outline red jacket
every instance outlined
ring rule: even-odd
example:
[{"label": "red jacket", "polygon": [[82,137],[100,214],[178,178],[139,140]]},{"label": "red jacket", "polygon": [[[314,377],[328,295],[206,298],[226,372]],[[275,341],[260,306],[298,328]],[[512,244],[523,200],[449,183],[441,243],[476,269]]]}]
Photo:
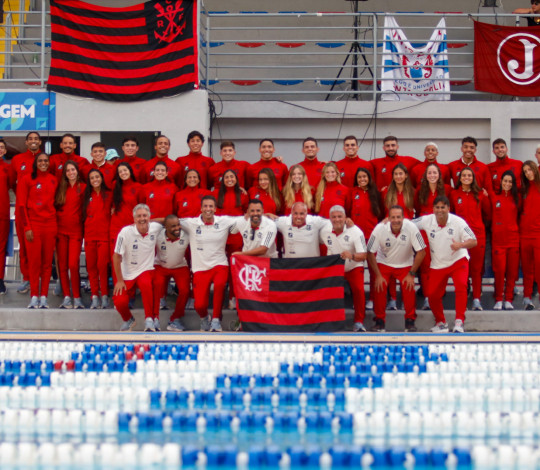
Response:
[{"label": "red jacket", "polygon": [[[434,201],[439,194],[432,192],[431,191],[426,202],[422,205],[420,202],[419,197],[420,187],[418,187],[415,192],[415,199],[414,197],[415,205],[416,217],[432,214],[433,212],[433,205]],[[444,187],[446,196],[449,197],[452,191],[452,189],[449,185],[445,184]]]},{"label": "red jacket", "polygon": [[258,187],[253,187],[248,191],[249,199],[258,199],[262,201],[264,210],[264,213],[271,213],[276,215],[281,214],[284,204],[280,194],[281,207],[279,211],[277,210],[277,206],[275,202],[272,198],[268,193],[268,192]]},{"label": "red jacket", "polygon": [[272,170],[276,178],[278,187],[281,191],[288,178],[288,167],[284,163],[280,163],[275,157],[269,160],[264,160],[262,159],[255,163],[250,165],[247,172],[247,186],[249,187],[256,186],[258,182],[258,175],[260,171],[264,168],[268,168]]},{"label": "red jacket", "polygon": [[119,209],[114,209],[114,204],[112,205],[113,211],[111,216],[110,229],[110,233],[111,239],[115,239],[122,228],[126,226],[134,223],[133,214],[133,208],[138,204],[144,202],[144,197],[143,186],[139,183],[129,180],[123,182],[122,191],[122,203]]},{"label": "red jacket", "polygon": [[173,209],[174,195],[178,192],[178,188],[175,184],[165,180],[161,181],[153,180],[153,181],[144,185],[142,189],[144,197],[144,202],[149,206],[151,213],[151,218],[164,217],[173,213]]},{"label": "red jacket", "polygon": [[232,170],[236,174],[240,188],[246,188],[246,177],[247,171],[250,165],[248,162],[234,159],[228,162],[223,160],[212,165],[208,170],[207,178],[209,187],[215,189],[219,188],[223,174],[228,170]]},{"label": "red jacket", "polygon": [[376,184],[379,190],[389,186],[392,180],[392,172],[395,166],[400,163],[404,164],[410,174],[413,168],[420,163],[415,157],[395,155],[395,157],[389,157],[387,156],[375,159],[371,161],[375,173],[374,177]]},{"label": "red jacket", "polygon": [[471,168],[475,174],[478,185],[490,193],[492,190],[491,175],[487,165],[477,160],[476,155],[470,165],[465,164],[461,158],[448,164],[448,167],[450,171],[453,184],[456,188],[459,178],[459,176],[462,170],[467,167]]},{"label": "red jacket", "polygon": [[108,189],[112,189],[116,173],[115,167],[106,161],[102,166],[98,167],[94,162],[88,163],[90,164],[85,165],[82,171],[83,178],[85,183],[88,184],[88,175],[92,169],[97,169],[102,173],[104,182]]},{"label": "red jacket", "polygon": [[12,186],[12,188],[15,192],[17,183],[26,175],[30,174],[32,170],[33,163],[35,159],[35,154],[34,154],[28,150],[26,152],[15,155],[12,159],[9,167],[10,173],[10,179]]},{"label": "red jacket", "polygon": [[492,246],[500,248],[519,248],[519,227],[518,222],[519,202],[517,206],[511,195],[501,192],[501,194],[493,194],[491,197],[492,219],[491,229],[492,233]]},{"label": "red jacket", "polygon": [[86,209],[86,217],[84,221],[84,239],[87,241],[98,241],[109,242],[109,232],[111,216],[112,196],[112,192],[109,191],[97,193],[93,190],[91,194],[89,202]]},{"label": "red jacket", "polygon": [[322,174],[322,169],[325,164],[319,161],[317,157],[311,160],[305,158],[302,162],[298,163],[303,167],[306,172],[309,184],[313,187],[317,187],[320,181]]},{"label": "red jacket", "polygon": [[182,181],[184,179],[184,175],[191,169],[197,170],[199,172],[201,183],[200,181],[201,188],[209,188],[208,170],[214,165],[214,161],[212,158],[199,154],[190,153],[187,155],[179,157],[175,160],[180,167]]},{"label": "red jacket", "polygon": [[142,183],[141,179],[143,178],[142,174],[144,170],[144,166],[147,164],[147,160],[136,156],[130,157],[125,156],[122,158],[118,159],[112,164],[115,168],[115,172],[120,163],[128,163],[132,169],[137,182]]},{"label": "red jacket", "polygon": [[339,205],[346,209],[348,204],[349,193],[350,189],[342,184],[341,184],[335,181],[327,183],[322,197],[318,215],[329,219],[329,212],[332,206]]},{"label": "red jacket", "polygon": [[0,219],[4,220],[10,218],[10,203],[9,190],[13,185],[11,180],[10,165],[5,162],[1,157],[0,160]]},{"label": "red jacket", "polygon": [[530,187],[526,196],[523,200],[523,208],[520,220],[520,237],[526,239],[536,239],[538,242],[540,235],[540,191],[533,183]]},{"label": "red jacket", "polygon": [[355,186],[356,184],[355,178],[358,168],[363,168],[369,170],[373,180],[375,178],[374,171],[372,164],[368,161],[362,159],[357,156],[354,157],[346,157],[336,163],[339,170],[342,184],[346,186],[351,188]]},{"label": "red jacket", "polygon": [[156,164],[161,161],[167,165],[168,171],[168,178],[173,182],[180,188],[183,184],[183,174],[180,165],[171,159],[167,156],[162,158],[158,158],[157,156],[146,162],[140,174],[140,183],[144,184],[152,181],[154,168]]},{"label": "red jacket", "polygon": [[49,169],[50,173],[54,175],[57,179],[59,181],[62,175],[63,170],[65,163],[69,160],[74,161],[78,166],[80,172],[82,176],[82,169],[89,164],[88,160],[85,158],[75,154],[66,154],[63,152],[59,154],[55,154],[50,157],[50,162]]},{"label": "red jacket", "polygon": [[57,216],[58,234],[67,235],[75,237],[82,238],[83,232],[82,209],[84,191],[86,187],[85,183],[81,183],[73,186],[69,185],[66,191],[66,195],[65,204],[57,209]]},{"label": "red jacket", "polygon": [[174,197],[174,212],[179,218],[196,217],[201,214],[201,201],[204,196],[212,194],[209,190],[205,189],[186,187],[186,188],[177,192]]},{"label": "red jacket", "polygon": [[[351,188],[349,199],[349,206],[347,211],[353,221],[362,231],[367,242],[374,228],[379,222],[379,220],[372,210],[372,207],[368,192],[363,190],[358,187]],[[381,208],[381,214],[383,214],[382,207]]]},{"label": "red jacket", "polygon": [[[397,201],[393,205],[398,205],[402,207],[404,212],[404,218],[409,219],[413,219],[415,216],[414,211],[414,207],[411,209],[406,207],[403,193],[397,192]],[[389,212],[388,207],[387,208],[385,202],[388,191],[388,188],[385,188],[382,192],[382,197],[385,208],[385,213],[387,217]],[[413,204],[414,206],[414,199]]]},{"label": "red jacket", "polygon": [[[299,190],[295,192],[295,203],[298,202],[305,202],[303,196],[302,192],[303,191]],[[283,199],[282,210],[283,214],[286,216],[290,215],[292,210],[292,206],[287,208]],[[312,186],[311,190],[312,198],[313,203],[314,203],[315,197],[315,190]],[[309,214],[313,214],[313,207],[307,210]]]},{"label": "red jacket", "polygon": [[491,175],[491,179],[493,191],[497,193],[500,189],[502,176],[506,171],[510,170],[513,172],[516,179],[516,184],[519,189],[521,186],[521,178],[520,178],[522,167],[522,162],[518,160],[509,158],[508,156],[501,159],[497,158],[497,160],[487,165],[489,171]]},{"label": "red jacket", "polygon": [[23,225],[25,231],[32,230],[32,226],[50,227],[56,229],[56,211],[54,204],[57,182],[56,178],[48,172],[44,172],[38,171],[36,178],[32,179],[31,175],[24,176],[19,182],[17,189],[17,203],[18,213],[22,218]]},{"label": "red jacket", "polygon": [[478,239],[485,239],[485,222],[489,221],[491,217],[491,205],[488,197],[484,196],[483,192],[478,193],[478,203],[471,191],[467,192],[460,188],[453,190],[450,196],[451,207],[451,211],[465,220]]},{"label": "red jacket", "polygon": [[[247,209],[249,198],[246,194],[242,193],[240,199],[240,205],[237,205],[236,198],[236,193],[234,192],[234,188],[226,188],[226,190],[223,202],[223,207],[218,207],[215,215],[239,216],[244,215]],[[214,190],[213,194],[217,201],[218,200],[219,194],[219,190]]]},{"label": "red jacket", "polygon": [[413,167],[410,173],[410,178],[412,183],[415,188],[418,188],[420,185],[426,169],[428,165],[432,163],[436,163],[440,169],[443,180],[445,184],[450,185],[451,183],[450,172],[447,165],[438,162],[430,162],[426,160]]}]

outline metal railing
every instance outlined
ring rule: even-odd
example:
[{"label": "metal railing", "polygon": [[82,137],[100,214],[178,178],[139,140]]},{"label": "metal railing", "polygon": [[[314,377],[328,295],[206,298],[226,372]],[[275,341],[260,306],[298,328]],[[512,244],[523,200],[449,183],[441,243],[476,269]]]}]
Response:
[{"label": "metal railing", "polygon": [[246,13],[208,12],[203,9],[201,13],[200,36],[200,57],[201,85],[224,99],[274,99],[280,95],[302,99],[345,99],[376,100],[381,96],[383,44],[385,16],[394,16],[410,42],[417,48],[427,43],[440,18],[445,17],[446,25],[451,99],[495,99],[495,95],[475,91],[473,72],[474,46],[473,20],[510,25],[519,24],[520,17],[513,14],[425,13],[388,13],[378,12],[346,13],[316,13],[294,12],[272,13]]}]

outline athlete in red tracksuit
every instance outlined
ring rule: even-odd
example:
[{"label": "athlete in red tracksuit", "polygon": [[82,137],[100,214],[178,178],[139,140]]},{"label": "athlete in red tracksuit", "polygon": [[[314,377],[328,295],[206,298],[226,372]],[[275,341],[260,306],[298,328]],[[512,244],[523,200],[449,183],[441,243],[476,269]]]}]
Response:
[{"label": "athlete in red tracksuit", "polygon": [[31,174],[22,178],[17,187],[17,205],[22,219],[28,252],[31,301],[29,308],[48,308],[47,299],[57,232],[56,213],[54,204],[57,181],[55,177],[49,173],[49,158],[47,154],[41,153],[36,156]]},{"label": "athlete in red tracksuit", "polygon": [[[111,218],[112,192],[108,190],[103,182],[103,178],[99,170],[91,169],[88,176],[88,184],[84,194],[83,208],[84,230],[84,239],[87,268],[92,297],[92,308],[108,308],[108,269],[110,258],[109,242],[110,242],[109,230]],[[98,301],[101,292],[101,305]]]},{"label": "athlete in red tracksuit", "polygon": [[[313,214],[315,189],[309,185],[309,184],[305,170],[301,165],[294,165],[290,167],[288,179],[282,191],[283,197],[283,214],[286,216],[291,214],[292,206],[297,202],[302,202],[306,204],[309,214]],[[278,234],[279,237],[282,234]]]},{"label": "athlete in red tracksuit", "polygon": [[128,163],[131,167],[135,176],[136,182],[142,182],[142,173],[147,162],[148,161],[137,156],[139,149],[139,143],[137,138],[133,136],[123,138],[122,145],[122,150],[125,155],[121,158],[117,159],[113,164],[115,171],[120,163]]},{"label": "athlete in red tracksuit", "polygon": [[476,182],[475,174],[471,168],[464,168],[460,174],[457,188],[451,192],[450,199],[452,212],[465,220],[477,238],[477,246],[469,250],[470,259],[469,264],[469,276],[472,282],[473,298],[473,310],[483,310],[480,300],[482,289],[482,278],[484,267],[486,240],[485,228],[484,221],[490,220],[491,216],[491,207],[489,199],[478,186]]},{"label": "athlete in red tracksuit", "polygon": [[185,176],[185,183],[184,188],[175,194],[173,204],[173,212],[180,218],[197,217],[201,212],[201,201],[204,196],[212,194],[209,190],[200,188],[200,179],[197,170],[189,170]]},{"label": "athlete in red tracksuit", "polygon": [[283,163],[279,161],[273,156],[274,152],[274,145],[272,139],[264,139],[260,141],[259,148],[261,159],[257,162],[249,166],[246,174],[247,182],[246,180],[247,187],[251,187],[255,185],[258,179],[259,172],[264,168],[270,168],[274,173],[280,191],[281,191],[288,177],[289,172],[287,166]]},{"label": "athlete in red tracksuit", "polygon": [[204,143],[204,137],[199,131],[191,131],[187,137],[187,143],[190,150],[189,154],[177,158],[175,161],[179,165],[181,173],[180,178],[183,179],[187,171],[191,169],[197,170],[200,176],[202,188],[206,189],[211,186],[211,182],[208,176],[208,171],[214,164],[214,160],[211,158],[203,155],[201,151]]},{"label": "athlete in red tracksuit", "polygon": [[321,180],[317,189],[315,196],[315,212],[322,217],[329,218],[329,211],[332,206],[337,205],[344,207],[348,207],[349,188],[342,184],[339,175],[339,170],[334,162],[328,162],[323,169]]},{"label": "athlete in red tracksuit", "polygon": [[170,149],[170,141],[167,137],[162,135],[156,139],[154,147],[157,156],[146,162],[140,174],[140,183],[144,184],[150,182],[153,176],[154,167],[160,160],[167,164],[169,179],[179,187],[183,184],[183,173],[179,164],[169,158],[168,153]]},{"label": "athlete in red tracksuit", "polygon": [[150,209],[151,213],[151,218],[162,218],[173,213],[174,201],[174,196],[178,191],[178,187],[173,183],[168,180],[167,173],[167,166],[163,163],[157,163],[154,172],[154,178],[151,182],[144,185],[142,189],[144,197],[144,201]]},{"label": "athlete in red tracksuit", "polygon": [[64,297],[62,308],[72,308],[71,299],[72,292],[75,308],[83,308],[80,291],[80,256],[82,248],[83,234],[82,208],[84,191],[86,186],[80,179],[80,174],[75,162],[68,161],[64,164],[55,199],[55,204],[57,211],[57,219],[58,231],[56,247],[58,271]]},{"label": "athlete in red tracksuit", "polygon": [[[10,171],[10,181],[12,185],[12,189],[16,192],[17,184],[24,176],[31,173],[33,164],[36,156],[40,151],[42,141],[38,132],[29,132],[26,137],[25,144],[27,148],[26,152],[14,156],[9,167]],[[22,214],[19,213],[18,205],[16,203],[15,214],[15,224],[19,245],[19,262],[21,273],[23,278],[23,282],[17,290],[20,293],[26,293],[29,289],[29,282],[28,261],[26,245],[26,239],[24,236],[24,226],[22,222]]]},{"label": "athlete in red tracksuit", "polygon": [[530,160],[524,162],[522,169],[523,208],[520,220],[520,229],[521,261],[523,276],[524,294],[524,304],[526,310],[533,310],[534,306],[531,299],[533,291],[533,284],[535,280],[540,287],[540,176],[537,164]]},{"label": "athlete in red tracksuit", "polygon": [[345,157],[343,159],[336,162],[340,175],[342,184],[350,188],[356,186],[356,182],[355,177],[359,168],[363,168],[368,170],[373,178],[374,172],[373,167],[370,162],[362,159],[357,155],[359,147],[356,137],[352,136],[348,136],[344,138],[344,144],[343,149],[345,153]]},{"label": "athlete in red tracksuit", "polygon": [[379,189],[380,190],[389,186],[392,180],[392,172],[394,168],[398,163],[402,163],[406,167],[409,174],[412,170],[419,162],[416,158],[408,156],[402,156],[398,155],[399,146],[397,137],[393,136],[387,136],[383,142],[383,149],[385,152],[385,157],[375,159],[370,161],[374,171],[374,178]]},{"label": "athlete in red tracksuit", "polygon": [[249,195],[249,199],[259,199],[263,203],[264,211],[265,213],[280,214],[283,207],[283,200],[276,181],[274,174],[271,169],[265,168],[260,171],[258,177],[258,184],[250,189],[248,193]]},{"label": "athlete in red tracksuit", "polygon": [[7,150],[5,141],[0,138],[0,296],[7,292],[4,282],[6,259],[6,251],[9,238],[10,224],[10,203],[9,190],[12,185],[9,169],[9,165],[5,162],[3,158]]},{"label": "athlete in red tracksuit", "polygon": [[513,310],[512,302],[514,294],[514,287],[519,275],[519,234],[518,217],[520,202],[516,180],[513,170],[504,172],[500,181],[501,189],[491,195],[492,219],[492,264],[495,280],[495,310]]},{"label": "athlete in red tracksuit", "polygon": [[75,154],[75,151],[77,147],[74,135],[69,133],[62,135],[60,146],[62,153],[52,155],[50,158],[50,162],[49,171],[60,181],[65,163],[70,160],[78,164],[79,172],[89,163],[87,159]]},{"label": "athlete in red tracksuit", "polygon": [[437,158],[439,154],[437,145],[433,142],[429,142],[424,149],[425,160],[414,166],[410,172],[410,176],[412,184],[415,188],[419,187],[428,165],[433,163],[439,166],[444,183],[450,186],[451,182],[450,173],[448,166],[437,161]]},{"label": "athlete in red tracksuit", "polygon": [[234,141],[223,141],[220,146],[220,153],[222,160],[212,165],[208,170],[207,179],[208,177],[208,185],[210,189],[218,189],[225,171],[230,169],[236,173],[240,187],[242,188],[246,188],[246,176],[247,170],[250,165],[248,162],[235,159],[236,153]]},{"label": "athlete in red tracksuit", "polygon": [[513,172],[516,179],[516,185],[519,190],[521,187],[521,168],[523,164],[521,161],[508,157],[508,149],[506,146],[506,141],[503,139],[495,139],[493,142],[493,154],[498,158],[493,162],[488,164],[488,169],[491,176],[491,183],[493,187],[493,191],[498,192],[501,188],[502,174],[509,170]]},{"label": "athlete in red tracksuit", "polygon": [[[366,240],[370,238],[374,228],[384,216],[384,210],[381,196],[372,178],[371,173],[367,169],[360,167],[355,174],[356,184],[352,189],[349,198],[349,205],[346,209],[354,223],[362,230]],[[370,280],[370,302],[373,303],[375,288],[375,273],[369,263],[368,265]]]},{"label": "athlete in red tracksuit", "polygon": [[454,187],[457,187],[460,173],[463,169],[469,167],[474,171],[476,181],[479,187],[489,193],[492,191],[491,175],[487,166],[487,165],[479,161],[478,160],[475,155],[477,147],[477,142],[475,138],[471,137],[466,137],[462,139],[462,144],[461,148],[462,156],[461,158],[448,164],[448,166]]}]

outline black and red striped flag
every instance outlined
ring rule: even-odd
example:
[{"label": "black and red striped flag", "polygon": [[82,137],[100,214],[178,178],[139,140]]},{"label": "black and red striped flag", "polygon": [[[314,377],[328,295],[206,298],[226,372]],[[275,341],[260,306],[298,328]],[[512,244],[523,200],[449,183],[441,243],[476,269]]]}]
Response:
[{"label": "black and red striped flag", "polygon": [[197,15],[196,0],[153,0],[129,7],[113,8],[90,4],[77,0],[51,0],[52,57],[47,89],[58,92],[112,101],[136,101],[170,96],[198,87],[196,19]]},{"label": "black and red striped flag", "polygon": [[331,256],[307,258],[279,259],[235,255],[231,260],[232,275],[239,317],[243,331],[258,332],[293,332],[334,331],[343,329],[345,320],[344,301],[344,261],[338,256]]}]

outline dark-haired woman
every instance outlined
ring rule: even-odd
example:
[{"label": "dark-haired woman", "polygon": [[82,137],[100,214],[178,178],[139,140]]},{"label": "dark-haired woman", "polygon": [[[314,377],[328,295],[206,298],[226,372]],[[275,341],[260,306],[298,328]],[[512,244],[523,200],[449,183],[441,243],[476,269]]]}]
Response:
[{"label": "dark-haired woman", "polygon": [[174,197],[173,206],[174,213],[180,218],[195,217],[199,216],[201,213],[201,201],[204,196],[212,194],[209,190],[200,187],[200,176],[197,170],[191,169],[186,172],[184,178],[184,185],[182,190],[178,191]]},{"label": "dark-haired woman", "polygon": [[521,175],[522,187],[523,207],[520,222],[520,240],[521,260],[523,275],[524,295],[524,305],[526,310],[533,310],[534,306],[532,301],[533,285],[535,280],[540,287],[540,177],[538,166],[532,159],[524,162]]},{"label": "dark-haired woman", "polygon": [[276,178],[272,170],[268,168],[262,168],[258,175],[258,184],[248,190],[249,199],[259,199],[263,204],[264,212],[277,215],[280,214],[283,206],[283,202],[281,194],[279,190]]},{"label": "dark-haired woman", "polygon": [[[80,289],[80,256],[82,247],[83,233],[82,212],[83,196],[86,186],[81,180],[78,165],[73,161],[69,160],[64,164],[55,197],[55,205],[57,212],[57,219],[58,231],[56,247],[58,269],[64,300],[60,308],[73,308],[80,309],[84,308],[81,298]],[[71,293],[74,299],[72,304]]]},{"label": "dark-haired woman", "polygon": [[84,240],[87,270],[92,296],[91,309],[107,308],[109,302],[108,293],[108,268],[110,261],[110,251],[109,247],[110,239],[109,231],[111,216],[112,196],[111,192],[105,185],[102,173],[96,169],[91,169],[88,174],[87,185],[84,192],[83,203]]},{"label": "dark-haired woman", "polygon": [[472,284],[473,298],[473,310],[483,310],[480,300],[482,291],[482,278],[484,267],[485,250],[486,246],[485,224],[491,217],[491,207],[489,199],[480,188],[477,183],[475,174],[472,169],[467,167],[461,170],[456,188],[452,192],[450,198],[452,212],[464,219],[467,223],[477,238],[477,246],[469,250],[470,259],[469,262],[469,275]]},{"label": "dark-haired woman", "polygon": [[492,236],[492,265],[495,281],[495,301],[494,310],[513,310],[514,308],[512,304],[515,284],[519,275],[519,232],[518,217],[520,205],[520,199],[515,176],[512,170],[507,170],[501,177],[499,190],[491,196],[492,222],[491,228]]},{"label": "dark-haired woman", "polygon": [[[350,202],[347,210],[355,224],[361,229],[364,234],[365,240],[368,240],[375,227],[384,216],[384,209],[381,194],[380,194],[369,170],[364,168],[358,168],[355,177],[355,184],[350,193]],[[365,308],[369,310],[373,310],[373,294],[375,291],[375,274],[368,263],[370,279],[370,296]]]},{"label": "dark-haired woman", "polygon": [[400,205],[403,209],[405,218],[410,219],[414,218],[414,189],[410,180],[408,171],[405,165],[399,162],[392,171],[392,180],[388,187],[383,192],[383,199],[387,215],[390,208],[395,205]]},{"label": "dark-haired woman", "polygon": [[174,196],[178,191],[178,187],[168,179],[168,170],[167,165],[163,162],[157,162],[154,168],[152,181],[144,185],[142,190],[145,204],[149,206],[151,213],[151,218],[162,218],[173,213],[173,208]]},{"label": "dark-haired woman", "polygon": [[52,269],[52,264],[57,232],[56,210],[54,205],[57,180],[49,171],[49,156],[45,153],[38,153],[35,158],[31,174],[24,176],[20,181],[17,187],[17,195],[16,199],[19,213],[23,219],[24,235],[27,245],[29,264],[29,274],[31,301],[28,308],[48,308],[47,298]]}]

